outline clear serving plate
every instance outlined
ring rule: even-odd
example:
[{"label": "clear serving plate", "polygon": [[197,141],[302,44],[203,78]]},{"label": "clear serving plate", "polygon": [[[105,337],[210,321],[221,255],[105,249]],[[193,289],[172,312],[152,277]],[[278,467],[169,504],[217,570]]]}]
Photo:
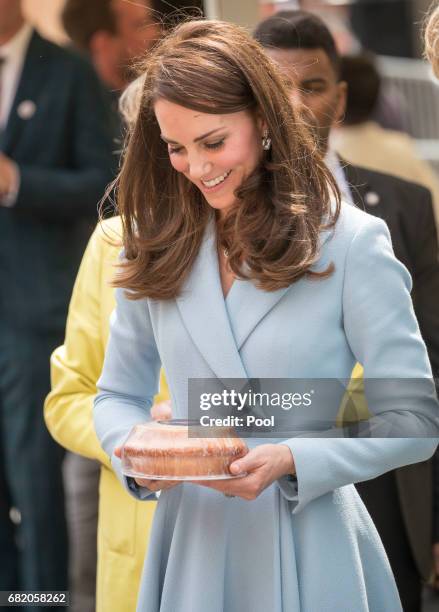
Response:
[{"label": "clear serving plate", "polygon": [[129,477],[143,479],[152,480],[193,481],[211,481],[226,480],[240,478],[247,476],[246,472],[241,473],[237,475],[217,475],[195,476],[173,476],[172,478],[168,476],[160,476],[136,472],[132,470],[126,469],[122,469],[124,475]]}]

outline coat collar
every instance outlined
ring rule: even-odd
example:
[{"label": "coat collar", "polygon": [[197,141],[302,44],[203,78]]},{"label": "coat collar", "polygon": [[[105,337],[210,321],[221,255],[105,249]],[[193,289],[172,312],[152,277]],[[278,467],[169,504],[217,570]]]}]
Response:
[{"label": "coat collar", "polygon": [[[235,280],[225,300],[220,280],[216,240],[215,222],[211,221],[208,226],[198,255],[181,293],[176,302],[185,325],[194,342],[215,375],[220,379],[237,378],[247,379],[249,377],[239,351],[249,336],[261,321],[292,287],[288,287],[270,292],[257,289],[252,282],[245,280]],[[323,231],[321,235],[321,246],[331,236],[332,231]]]},{"label": "coat collar", "polygon": [[220,281],[216,243],[215,223],[211,221],[208,226],[197,257],[194,263],[180,295],[176,301],[185,325],[194,342],[215,375],[220,379],[235,378],[247,378],[247,374],[238,351],[237,345],[233,335]]},{"label": "coat collar", "polygon": [[364,181],[364,177],[359,177],[358,169],[341,158],[340,159],[341,165],[349,186],[354,204],[360,209],[364,209],[364,200],[366,195],[370,189],[368,182]]}]

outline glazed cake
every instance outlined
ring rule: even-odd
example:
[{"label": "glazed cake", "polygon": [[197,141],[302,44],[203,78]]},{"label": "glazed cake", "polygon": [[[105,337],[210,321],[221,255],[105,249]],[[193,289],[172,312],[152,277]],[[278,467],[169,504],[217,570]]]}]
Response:
[{"label": "glazed cake", "polygon": [[122,449],[122,468],[125,474],[132,476],[156,478],[178,479],[209,478],[231,478],[229,466],[234,461],[248,452],[247,446],[230,427],[216,427],[214,432],[209,427],[209,436],[213,433],[219,437],[193,437],[197,432],[203,433],[207,430],[201,426],[191,427],[191,437],[189,433],[188,421],[175,421],[152,422],[135,426]]}]

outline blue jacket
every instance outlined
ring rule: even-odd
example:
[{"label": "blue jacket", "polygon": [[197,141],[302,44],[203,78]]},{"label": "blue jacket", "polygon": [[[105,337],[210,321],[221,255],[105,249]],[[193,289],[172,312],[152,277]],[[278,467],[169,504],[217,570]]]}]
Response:
[{"label": "blue jacket", "polygon": [[[149,491],[128,484],[113,453],[134,424],[147,420],[162,363],[166,373],[176,417],[186,417],[188,378],[327,378],[348,379],[356,360],[363,364],[366,378],[399,378],[428,379],[432,374],[410,301],[410,276],[394,257],[385,223],[345,204],[334,231],[322,232],[318,270],[333,262],[336,271],[326,280],[303,278],[288,288],[269,293],[258,289],[248,281],[236,280],[224,301],[218,271],[215,233],[211,225],[180,298],[168,301],[128,300],[119,289],[105,362],[95,406],[95,423],[98,436],[123,484],[137,497],[147,498]],[[402,610],[391,571],[377,532],[352,483],[369,479],[394,468],[427,459],[435,450],[438,439],[339,439],[297,437],[281,441],[291,448],[297,469],[297,485],[283,478],[266,489],[254,502],[227,498],[213,490],[187,483],[163,492],[157,507],[137,608],[142,612],[267,612],[355,612],[394,612]],[[423,407],[410,415],[418,435],[439,436],[437,402],[427,389],[418,404]],[[404,408],[406,398],[395,396],[396,411]]]}]

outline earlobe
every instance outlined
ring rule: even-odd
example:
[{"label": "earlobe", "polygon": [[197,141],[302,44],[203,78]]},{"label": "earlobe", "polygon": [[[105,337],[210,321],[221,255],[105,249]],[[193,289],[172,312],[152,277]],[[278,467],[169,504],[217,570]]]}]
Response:
[{"label": "earlobe", "polygon": [[268,129],[267,126],[265,119],[261,116],[259,112],[257,110],[255,117],[256,121],[256,125],[260,133],[262,138],[265,132]]}]

